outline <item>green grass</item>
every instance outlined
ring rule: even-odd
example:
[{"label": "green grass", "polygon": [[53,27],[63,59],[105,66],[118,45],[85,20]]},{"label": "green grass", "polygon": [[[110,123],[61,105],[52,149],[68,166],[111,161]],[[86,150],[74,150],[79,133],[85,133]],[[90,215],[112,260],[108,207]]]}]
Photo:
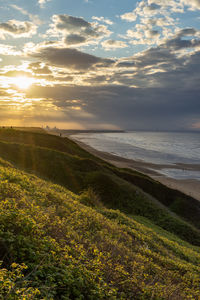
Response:
[{"label": "green grass", "polygon": [[16,169],[5,161],[0,160],[0,257],[2,264],[0,271],[0,294],[3,299],[134,299],[198,299],[200,292],[200,280],[199,276],[200,268],[200,260],[199,247],[195,247],[169,233],[165,234],[163,230],[141,217],[129,216],[117,210],[106,208],[91,188],[79,196],[62,187],[40,179],[35,176]]},{"label": "green grass", "polygon": [[39,130],[33,131],[25,130],[27,131],[13,129],[7,128],[9,129],[4,129],[0,128],[0,140],[13,143],[25,144],[35,146],[43,147],[56,150],[59,151],[65,152],[69,154],[87,157],[88,157],[92,156],[84,150],[78,146],[72,141],[66,138],[61,138],[57,136],[48,134],[45,131],[41,130],[41,133]]}]

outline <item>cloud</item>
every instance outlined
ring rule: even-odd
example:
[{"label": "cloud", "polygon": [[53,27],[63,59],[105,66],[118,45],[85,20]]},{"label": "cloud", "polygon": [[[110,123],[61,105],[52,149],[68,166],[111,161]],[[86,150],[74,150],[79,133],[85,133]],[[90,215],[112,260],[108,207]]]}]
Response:
[{"label": "cloud", "polygon": [[52,72],[49,67],[50,66],[48,66],[43,63],[39,62],[34,62],[36,63],[30,63],[28,67],[28,69],[29,69],[33,72],[34,72],[35,75],[47,75],[52,74]]},{"label": "cloud", "polygon": [[134,25],[134,27],[127,30],[126,37],[130,39],[130,44],[137,45],[157,45],[163,41],[164,39],[169,38],[174,34],[178,27],[179,19],[173,14],[177,13],[181,13],[181,14],[185,12],[184,0],[143,0],[136,3],[136,8],[132,11],[121,15],[121,19],[130,22],[136,21],[137,19],[137,24]]},{"label": "cloud", "polygon": [[15,46],[8,45],[2,44],[0,44],[0,53],[1,55],[10,56],[16,56],[23,55],[22,51],[17,50]]},{"label": "cloud", "polygon": [[39,4],[41,8],[44,8],[44,5],[48,2],[52,0],[38,0],[38,4]]},{"label": "cloud", "polygon": [[129,22],[133,22],[136,21],[137,17],[136,13],[133,11],[134,12],[129,12],[124,14],[120,16],[122,20],[125,20]]},{"label": "cloud", "polygon": [[137,17],[150,15],[151,17],[157,14],[162,12],[160,11],[162,7],[161,5],[154,3],[148,3],[148,1],[140,1],[142,2],[138,2],[135,9],[131,12],[126,12],[128,13],[123,14],[120,16],[122,20],[129,21],[127,22],[132,22],[136,21]]},{"label": "cloud", "polygon": [[57,66],[66,68],[70,68],[80,70],[86,70],[89,68],[97,66],[100,67],[105,67],[112,64],[114,61],[110,59],[105,59],[89,54],[79,51],[75,49],[67,48],[46,47],[42,47],[38,49],[36,50],[38,51],[28,54],[31,56],[41,60],[44,61],[48,62],[49,64]]},{"label": "cloud", "polygon": [[[184,9],[182,1],[164,0],[139,1],[133,13],[138,18],[139,24],[133,24],[127,32],[124,40],[108,38],[111,33],[108,29],[111,24],[109,20],[102,17],[92,17],[93,21],[89,22],[83,18],[66,15],[54,15],[48,35],[56,38],[36,45],[32,43],[26,45],[23,58],[32,62],[27,63],[27,71],[22,71],[22,68],[10,69],[10,61],[14,58],[9,57],[9,66],[1,70],[0,83],[4,82],[2,77],[34,74],[37,82],[27,93],[27,104],[33,98],[32,103],[42,100],[43,105],[34,106],[38,110],[43,109],[46,103],[56,111],[63,113],[56,116],[52,110],[48,116],[53,121],[62,122],[81,123],[85,126],[98,127],[101,123],[124,128],[139,129],[174,129],[189,128],[194,121],[200,119],[199,99],[200,49],[200,30],[193,28],[177,28],[177,20],[173,18],[173,13]],[[73,48],[88,45],[94,43],[101,45],[105,50],[113,50],[127,47],[130,44],[142,44],[146,46],[153,45],[153,47],[129,57],[117,59],[106,59]],[[24,24],[32,22],[8,23],[12,21],[0,23],[0,31],[4,38],[8,35],[15,36],[31,35],[31,30]],[[23,55],[22,51],[17,51],[17,47],[0,44],[0,54],[7,55]],[[26,11],[16,6],[11,6],[29,17],[33,16]],[[44,113],[35,117],[41,120]],[[0,97],[4,93],[0,91]],[[90,52],[93,48],[88,48]],[[46,86],[42,86],[45,81]]]},{"label": "cloud", "polygon": [[53,18],[53,20],[55,24],[55,28],[59,30],[63,30],[69,32],[77,31],[78,29],[78,32],[87,28],[91,28],[91,24],[83,19],[83,18],[74,17],[69,15],[54,15]]},{"label": "cloud", "polygon": [[157,44],[159,40],[161,34],[158,30],[154,30],[153,27],[145,24],[136,24],[135,28],[127,30],[127,36],[130,40],[130,44],[136,45],[139,44],[148,45]]},{"label": "cloud", "polygon": [[96,21],[106,23],[108,25],[113,25],[113,21],[111,21],[111,20],[101,16],[102,17],[93,16],[92,19]]},{"label": "cloud", "polygon": [[[136,54],[131,57],[121,58],[114,62],[90,55],[77,50],[66,48],[58,48],[50,46],[40,47],[35,51],[34,56],[41,62],[46,61],[49,65],[58,66],[56,83],[48,86],[33,86],[27,93],[28,98],[46,99],[52,102],[52,105],[64,114],[60,121],[74,122],[88,128],[99,127],[101,123],[128,129],[149,129],[153,130],[157,128],[165,130],[184,129],[190,128],[200,119],[199,94],[200,51],[197,45],[199,31],[194,28],[184,28],[177,31],[171,38],[167,39],[157,46]],[[62,74],[60,68],[69,68],[71,77],[67,83],[60,80],[69,75],[69,70],[64,69]],[[30,68],[41,69],[45,66],[38,63]],[[74,78],[73,85],[69,82]],[[50,66],[52,71],[56,68]],[[180,53],[183,49],[187,51]]]},{"label": "cloud", "polygon": [[185,0],[181,0],[181,4],[182,3],[186,6],[190,8],[192,10],[200,10],[200,0],[189,0],[191,1]]},{"label": "cloud", "polygon": [[162,14],[167,13],[184,13],[184,8],[183,1],[181,0],[169,0],[171,1],[165,0],[148,0],[147,3],[147,5],[158,5],[159,7],[158,13],[160,10]]},{"label": "cloud", "polygon": [[[182,29],[177,32],[174,37],[166,41],[163,45],[164,47],[173,49],[174,50],[179,50],[189,48],[195,48],[200,47],[200,30],[197,30],[193,28],[184,28],[186,29]],[[189,37],[192,37],[190,40]],[[187,39],[184,38],[187,37]],[[196,37],[198,38],[193,38]]]},{"label": "cloud", "polygon": [[34,24],[41,25],[42,23],[42,22],[37,15],[34,15],[30,13],[21,7],[20,7],[16,5],[13,4],[9,6],[13,7],[12,8],[18,11],[22,14],[28,16],[30,20],[34,22]]},{"label": "cloud", "polygon": [[129,46],[124,42],[120,40],[106,40],[101,43],[102,47],[106,50],[114,50],[122,48],[125,48]]},{"label": "cloud", "polygon": [[183,12],[183,5],[179,4],[173,0],[168,1],[164,0],[144,0],[137,3],[136,8],[131,12],[126,13],[121,15],[121,19],[131,22],[137,19],[138,21],[134,27],[127,30],[126,37],[130,40],[130,44],[137,45],[157,45],[164,39],[169,37],[175,32],[177,20],[170,16],[176,11]]},{"label": "cloud", "polygon": [[65,41],[66,44],[69,45],[83,44],[84,43],[87,41],[87,38],[83,36],[76,34],[70,34],[66,36],[64,41]]},{"label": "cloud", "polygon": [[1,23],[0,24],[0,38],[5,39],[6,36],[11,36],[14,38],[28,37],[29,38],[36,34],[37,30],[37,27],[34,23],[26,21],[10,20],[9,21]]},{"label": "cloud", "polygon": [[32,74],[30,72],[15,70],[10,70],[6,72],[0,74],[1,76],[14,77],[20,76],[21,77],[26,76],[24,77],[28,77]]},{"label": "cloud", "polygon": [[148,0],[148,4],[157,4],[161,6],[163,8],[170,8],[172,12],[178,12],[183,13],[185,7],[189,8],[191,10],[199,10],[200,8],[200,0],[176,0],[178,1],[172,0],[169,1],[165,0]]},{"label": "cloud", "polygon": [[75,45],[85,45],[93,43],[96,43],[104,37],[107,37],[111,35],[111,31],[109,30],[108,29],[106,25],[100,25],[96,22],[91,23],[79,17],[75,17],[68,15],[54,15],[52,18],[53,22],[50,26],[51,28],[47,31],[47,35],[57,37],[63,37],[65,43],[70,46],[74,44]]},{"label": "cloud", "polygon": [[[27,97],[52,99],[52,104],[63,111],[67,110],[67,115],[63,120],[71,121],[79,123],[88,127],[97,127],[101,124],[108,124],[127,129],[150,129],[155,130],[156,128],[163,129],[186,129],[193,124],[194,119],[200,116],[200,112],[198,100],[199,89],[195,90],[181,87],[175,88],[132,88],[124,85],[88,86],[59,86],[53,87],[41,87],[33,86],[31,90],[27,91]],[[81,109],[76,113],[71,108],[73,99],[78,99],[78,105]],[[90,118],[87,116],[94,116]]]}]

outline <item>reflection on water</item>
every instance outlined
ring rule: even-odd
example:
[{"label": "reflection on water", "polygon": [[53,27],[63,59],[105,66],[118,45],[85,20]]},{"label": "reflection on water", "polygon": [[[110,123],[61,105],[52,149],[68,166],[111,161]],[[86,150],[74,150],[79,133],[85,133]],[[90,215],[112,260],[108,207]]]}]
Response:
[{"label": "reflection on water", "polygon": [[141,160],[158,164],[188,163],[193,164],[200,164],[200,133],[192,133],[160,132],[128,132],[126,133],[91,133],[74,135],[73,137],[89,145],[98,150],[116,154],[116,155],[136,160]]}]

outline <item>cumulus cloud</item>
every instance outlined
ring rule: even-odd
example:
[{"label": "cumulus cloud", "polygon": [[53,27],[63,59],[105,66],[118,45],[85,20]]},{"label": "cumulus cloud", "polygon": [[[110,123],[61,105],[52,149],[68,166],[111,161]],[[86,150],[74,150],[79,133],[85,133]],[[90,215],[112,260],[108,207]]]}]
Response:
[{"label": "cumulus cloud", "polygon": [[1,23],[0,24],[0,37],[1,39],[5,39],[6,36],[11,36],[14,38],[27,37],[29,38],[33,36],[37,31],[37,27],[34,23],[26,21],[10,20],[9,21]]},{"label": "cumulus cloud", "polygon": [[64,42],[68,45],[70,46],[74,44],[75,45],[81,45],[93,43],[97,43],[98,41],[104,37],[107,37],[111,35],[111,31],[107,28],[107,26],[102,24],[100,25],[96,22],[91,23],[87,21],[82,18],[68,15],[55,15],[52,17],[53,23],[50,25],[51,29],[47,31],[47,34],[51,36],[59,37],[60,36],[64,38]]},{"label": "cumulus cloud", "polygon": [[160,4],[154,3],[155,2],[150,3],[147,1],[141,1],[137,3],[136,7],[132,12],[128,12],[120,16],[122,20],[125,20],[129,22],[133,22],[136,21],[137,17],[142,17],[151,15],[149,16],[157,15],[155,14],[161,13],[162,7]]},{"label": "cumulus cloud", "polygon": [[106,50],[114,50],[122,48],[125,48],[129,46],[124,42],[120,40],[106,40],[101,43],[103,48]]},{"label": "cumulus cloud", "polygon": [[169,0],[171,1],[165,0],[148,0],[147,3],[149,5],[158,5],[160,7],[159,10],[162,10],[162,13],[167,12],[167,10],[170,10],[170,13],[183,13],[184,11],[184,6],[182,2],[182,0]]},{"label": "cumulus cloud", "polygon": [[136,21],[137,17],[137,14],[133,11],[131,12],[129,12],[124,14],[120,16],[122,20],[125,20],[129,22],[133,22]]},{"label": "cumulus cloud", "polygon": [[136,8],[132,12],[128,12],[122,15],[121,14],[121,19],[131,22],[137,19],[137,23],[134,27],[127,30],[126,37],[131,39],[131,44],[136,45],[140,44],[145,45],[156,45],[160,43],[163,39],[168,38],[173,35],[177,27],[178,19],[175,19],[173,15],[175,13],[184,13],[184,5],[180,1],[172,0],[142,0],[136,4]]},{"label": "cumulus cloud", "polygon": [[153,27],[145,24],[136,24],[135,28],[127,30],[127,37],[130,38],[130,43],[134,45],[140,44],[147,45],[157,44],[159,40],[159,38],[161,34],[158,30],[154,30]]},{"label": "cumulus cloud", "polygon": [[169,0],[171,1],[163,0],[148,0],[148,4],[157,4],[164,8],[169,7],[174,12],[184,12],[185,7],[189,8],[191,10],[199,10],[200,8],[200,0]]}]

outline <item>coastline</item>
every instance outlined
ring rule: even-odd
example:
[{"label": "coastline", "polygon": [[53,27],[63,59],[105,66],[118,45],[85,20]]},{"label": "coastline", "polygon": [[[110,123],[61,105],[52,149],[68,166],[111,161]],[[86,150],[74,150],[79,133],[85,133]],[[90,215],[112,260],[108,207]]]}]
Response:
[{"label": "coastline", "polygon": [[73,138],[69,135],[66,136],[71,139],[75,142],[82,148],[92,154],[120,168],[129,168],[140,172],[145,174],[149,176],[172,189],[178,190],[200,201],[200,181],[193,179],[176,179],[168,177],[159,173],[159,170],[162,170],[164,168],[171,168],[182,169],[187,170],[200,171],[200,165],[182,164],[169,165],[148,163],[143,161],[137,161],[130,159],[125,158],[108,153],[97,150],[86,144]]}]

